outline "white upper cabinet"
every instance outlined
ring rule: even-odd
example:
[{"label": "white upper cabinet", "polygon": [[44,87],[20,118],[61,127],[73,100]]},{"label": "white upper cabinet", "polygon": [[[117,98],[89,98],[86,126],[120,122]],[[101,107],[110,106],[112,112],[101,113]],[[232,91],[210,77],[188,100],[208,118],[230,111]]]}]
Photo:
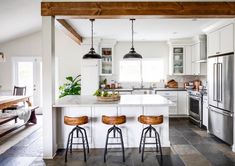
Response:
[{"label": "white upper cabinet", "polygon": [[215,55],[219,53],[220,49],[220,44],[219,40],[220,41],[219,37],[220,35],[219,31],[217,31],[210,33],[208,36],[207,41],[208,39],[208,45],[207,43],[208,49],[208,56],[213,55]]},{"label": "white upper cabinet", "polygon": [[185,52],[184,47],[180,46],[174,46],[172,51],[173,51],[172,57],[173,59],[172,58],[173,65],[172,63],[173,67],[173,74],[177,75],[181,75],[185,73]]},{"label": "white upper cabinet", "polygon": [[234,25],[232,24],[230,24],[226,26],[208,34],[208,44],[207,42],[208,48],[208,56],[218,55],[219,54],[223,54],[231,52],[234,52]]},{"label": "white upper cabinet", "polygon": [[116,42],[116,40],[111,40],[105,39],[107,40],[102,40],[100,44],[100,54],[102,57],[100,65],[100,75],[105,76],[106,76],[114,74],[114,50]]},{"label": "white upper cabinet", "polygon": [[191,74],[194,75],[205,75],[207,74],[206,63],[199,63],[200,60],[205,60],[206,58],[205,59],[206,54],[205,47],[205,42],[198,42],[200,43],[193,44],[192,47],[192,57],[191,70]]},{"label": "white upper cabinet", "polygon": [[192,54],[191,48],[192,50],[191,46],[185,46],[185,75],[191,75],[192,71],[191,63],[192,59],[192,57],[191,52]]},{"label": "white upper cabinet", "polygon": [[226,53],[233,52],[234,50],[233,29],[234,29],[233,24],[231,24],[221,29],[220,34],[220,49],[221,53]]}]

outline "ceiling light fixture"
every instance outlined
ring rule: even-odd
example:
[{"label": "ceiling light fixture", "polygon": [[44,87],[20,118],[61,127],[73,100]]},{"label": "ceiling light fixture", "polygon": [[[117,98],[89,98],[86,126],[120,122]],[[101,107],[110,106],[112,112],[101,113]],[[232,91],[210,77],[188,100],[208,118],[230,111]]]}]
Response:
[{"label": "ceiling light fixture", "polygon": [[95,19],[90,19],[91,23],[91,47],[89,52],[83,56],[83,59],[101,59],[101,56],[95,52],[95,49],[93,47],[93,21],[94,23]]},{"label": "ceiling light fixture", "polygon": [[130,20],[132,23],[131,30],[132,28],[132,46],[129,52],[130,53],[128,53],[125,55],[124,55],[123,59],[142,59],[142,56],[135,51],[134,47],[134,43],[133,36],[134,36],[133,23],[135,19],[130,19]]}]

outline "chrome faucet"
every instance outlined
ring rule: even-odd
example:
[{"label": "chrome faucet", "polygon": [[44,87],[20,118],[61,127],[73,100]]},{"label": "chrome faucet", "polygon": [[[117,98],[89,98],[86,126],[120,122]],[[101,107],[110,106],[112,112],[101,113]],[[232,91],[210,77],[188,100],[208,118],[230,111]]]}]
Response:
[{"label": "chrome faucet", "polygon": [[144,88],[143,79],[142,75],[141,74],[141,78],[140,87],[143,88]]},{"label": "chrome faucet", "polygon": [[140,66],[141,70],[139,71],[141,71],[140,76],[141,76],[141,80],[140,84],[141,88],[144,88],[143,82],[143,78],[142,67],[142,62],[141,60]]}]

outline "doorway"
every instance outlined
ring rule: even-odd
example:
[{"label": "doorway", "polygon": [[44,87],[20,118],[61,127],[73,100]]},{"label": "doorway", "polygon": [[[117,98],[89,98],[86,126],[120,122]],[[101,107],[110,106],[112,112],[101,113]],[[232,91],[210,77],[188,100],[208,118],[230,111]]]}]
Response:
[{"label": "doorway", "polygon": [[36,110],[36,114],[42,114],[42,63],[41,58],[37,57],[14,57],[13,60],[13,87],[14,85],[19,86],[26,86],[26,95],[32,96],[31,100],[33,104],[34,105],[38,105],[39,107],[40,108]]}]

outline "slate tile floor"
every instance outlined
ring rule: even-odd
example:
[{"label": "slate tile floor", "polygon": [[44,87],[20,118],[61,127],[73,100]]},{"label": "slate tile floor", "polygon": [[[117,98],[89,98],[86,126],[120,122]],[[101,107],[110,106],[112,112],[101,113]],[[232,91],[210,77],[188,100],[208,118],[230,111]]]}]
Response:
[{"label": "slate tile floor", "polygon": [[[230,147],[215,137],[210,135],[204,130],[202,130],[190,123],[189,123],[187,119],[170,119],[170,140],[172,145],[171,148],[163,148],[163,166],[208,166],[212,165],[219,166],[235,166],[235,153],[232,152]],[[91,150],[87,163],[83,163],[83,157],[82,153],[76,151],[71,155],[68,156],[68,163],[64,164],[64,150],[58,150],[57,154],[53,160],[42,160],[42,129],[40,129],[35,132],[11,148],[0,156],[0,166],[25,166],[29,165],[36,166],[46,165],[53,166],[69,165],[84,166],[146,166],[159,165],[159,155],[156,157],[155,153],[146,153],[145,162],[142,163],[137,149],[126,149],[126,162],[122,164],[121,153],[112,153],[108,155],[108,159],[106,164],[103,163],[103,149]]]}]

